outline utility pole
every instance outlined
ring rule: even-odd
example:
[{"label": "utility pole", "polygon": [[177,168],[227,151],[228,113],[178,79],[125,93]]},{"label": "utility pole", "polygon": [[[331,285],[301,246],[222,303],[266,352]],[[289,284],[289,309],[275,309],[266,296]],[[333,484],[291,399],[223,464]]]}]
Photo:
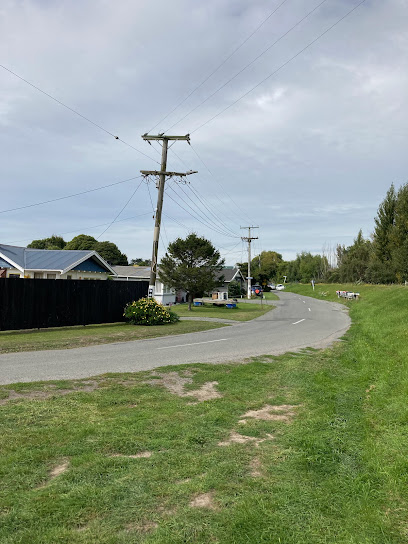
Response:
[{"label": "utility pole", "polygon": [[247,227],[239,227],[242,229],[248,229],[248,236],[246,237],[241,237],[242,241],[247,241],[248,245],[248,275],[247,279],[248,281],[248,285],[247,298],[250,299],[251,297],[251,280],[252,280],[250,267],[251,267],[251,241],[259,238],[251,236],[251,229],[260,228],[257,226],[249,226]]},{"label": "utility pole", "polygon": [[189,171],[185,173],[175,172],[166,172],[167,160],[168,142],[171,140],[183,140],[190,143],[190,135],[180,136],[168,136],[163,134],[155,135],[150,135],[146,134],[142,135],[142,139],[146,141],[151,145],[150,141],[154,140],[162,142],[161,171],[149,171],[141,170],[142,176],[155,176],[159,178],[156,184],[158,191],[157,207],[155,215],[155,223],[153,239],[153,244],[151,268],[149,283],[148,297],[151,298],[153,297],[157,274],[158,248],[159,244],[161,220],[163,203],[164,191],[166,177],[179,177],[181,178],[197,172]]}]

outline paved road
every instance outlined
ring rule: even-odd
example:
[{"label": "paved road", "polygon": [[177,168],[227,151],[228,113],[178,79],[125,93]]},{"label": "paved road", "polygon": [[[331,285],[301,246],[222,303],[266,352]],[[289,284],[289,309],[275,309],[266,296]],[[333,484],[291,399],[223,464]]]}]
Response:
[{"label": "paved road", "polygon": [[314,299],[290,293],[283,292],[278,295],[281,300],[270,302],[278,308],[257,319],[214,330],[160,338],[71,349],[16,353],[0,355],[0,384],[48,380],[84,378],[108,372],[130,372],[151,369],[166,365],[205,362],[212,363],[241,360],[247,357],[265,354],[280,354],[305,347],[323,348],[329,345],[345,333],[351,323],[346,308],[339,304]]}]

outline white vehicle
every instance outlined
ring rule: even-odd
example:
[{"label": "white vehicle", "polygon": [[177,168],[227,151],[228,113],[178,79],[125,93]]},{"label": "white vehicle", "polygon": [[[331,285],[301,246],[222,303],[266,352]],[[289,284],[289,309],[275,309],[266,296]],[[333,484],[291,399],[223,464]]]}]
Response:
[{"label": "white vehicle", "polygon": [[276,284],[276,290],[284,290],[285,288],[286,287],[282,284],[278,284],[277,286]]}]

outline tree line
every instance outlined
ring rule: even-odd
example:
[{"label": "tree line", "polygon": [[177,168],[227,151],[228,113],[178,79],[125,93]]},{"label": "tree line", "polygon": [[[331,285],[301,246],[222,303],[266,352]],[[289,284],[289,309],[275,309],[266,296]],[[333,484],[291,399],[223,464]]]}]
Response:
[{"label": "tree line", "polygon": [[[327,255],[313,255],[309,252],[300,252],[293,261],[284,261],[281,254],[274,251],[263,251],[251,260],[251,275],[257,283],[267,286],[270,281],[283,282],[285,277],[287,282],[308,282],[312,280],[336,283],[343,282],[361,282],[383,284],[400,283],[408,279],[408,184],[404,184],[397,192],[392,184],[380,206],[374,220],[375,226],[373,233],[369,238],[364,238],[361,229],[350,246],[338,245],[335,250],[335,264],[330,263]],[[245,276],[248,271],[248,262],[237,263]]]}]

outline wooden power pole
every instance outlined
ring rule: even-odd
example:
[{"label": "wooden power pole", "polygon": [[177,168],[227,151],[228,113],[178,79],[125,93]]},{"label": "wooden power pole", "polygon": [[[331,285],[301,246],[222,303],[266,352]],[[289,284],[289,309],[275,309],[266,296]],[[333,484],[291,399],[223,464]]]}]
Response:
[{"label": "wooden power pole", "polygon": [[242,229],[248,229],[248,236],[246,237],[241,237],[242,241],[247,241],[248,245],[248,275],[247,279],[248,283],[247,298],[250,299],[251,297],[251,279],[252,281],[251,272],[251,244],[252,240],[258,239],[258,237],[251,237],[251,229],[260,228],[256,226],[249,226],[247,227],[239,227]]},{"label": "wooden power pole", "polygon": [[190,171],[185,173],[175,172],[167,172],[167,160],[168,142],[171,140],[182,140],[190,142],[190,138],[189,134],[182,136],[167,136],[163,134],[153,135],[143,134],[142,139],[149,142],[153,140],[162,141],[161,171],[149,171],[141,170],[141,174],[145,176],[154,176],[158,177],[158,181],[157,185],[158,191],[157,207],[155,217],[155,223],[153,239],[153,245],[151,267],[148,295],[149,298],[153,297],[157,274],[158,248],[159,244],[161,220],[163,203],[164,191],[166,177],[179,177],[181,178],[197,172]]}]

